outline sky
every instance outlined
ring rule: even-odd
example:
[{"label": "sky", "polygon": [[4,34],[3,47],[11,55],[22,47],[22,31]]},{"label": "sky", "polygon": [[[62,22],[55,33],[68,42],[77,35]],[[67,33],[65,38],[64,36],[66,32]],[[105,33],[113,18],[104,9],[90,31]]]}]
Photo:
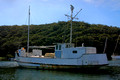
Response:
[{"label": "sky", "polygon": [[74,21],[82,21],[86,22],[90,24],[100,24],[117,27],[120,27],[120,0],[0,0],[0,26],[5,25],[27,25],[28,23],[28,14],[29,4],[30,6],[30,14],[31,12],[30,19],[30,24],[40,25],[41,24],[57,23],[59,21],[66,21],[70,20],[65,15],[65,14],[70,15],[70,5],[74,5],[73,16],[81,9],[83,10],[75,17],[80,19],[76,20],[75,18]]}]

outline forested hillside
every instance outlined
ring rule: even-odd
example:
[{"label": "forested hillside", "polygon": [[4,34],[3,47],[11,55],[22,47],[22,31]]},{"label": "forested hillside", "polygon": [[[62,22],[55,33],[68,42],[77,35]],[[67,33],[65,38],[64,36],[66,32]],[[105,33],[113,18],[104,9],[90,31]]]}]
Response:
[{"label": "forested hillside", "polygon": [[[85,46],[90,46],[97,47],[97,52],[99,53],[103,53],[105,42],[106,37],[108,38],[107,43],[107,45],[106,52],[108,56],[112,54],[116,44],[116,42],[120,33],[120,28],[116,27],[107,26],[107,25],[94,24],[90,24],[83,22],[73,22],[73,43],[75,43],[75,46],[81,46],[82,42],[83,44],[84,42]],[[34,46],[34,45],[38,46],[45,45],[52,45],[54,43],[58,43],[69,42],[70,30],[70,22],[57,22],[59,23],[55,23],[40,25],[30,25],[30,46]],[[14,53],[17,49],[21,47],[25,47],[26,49],[27,41],[27,26],[25,25],[19,26],[16,25],[12,26],[0,26],[0,56],[3,56],[14,55]],[[119,54],[120,52],[120,43],[118,43],[118,46],[115,52],[115,53]]]}]

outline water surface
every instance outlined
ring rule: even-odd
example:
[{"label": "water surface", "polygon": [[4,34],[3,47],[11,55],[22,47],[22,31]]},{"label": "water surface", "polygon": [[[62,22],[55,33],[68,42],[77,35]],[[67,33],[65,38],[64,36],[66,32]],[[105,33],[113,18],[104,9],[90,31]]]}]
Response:
[{"label": "water surface", "polygon": [[85,73],[70,71],[71,72],[67,71],[62,71],[44,70],[28,69],[20,69],[16,68],[18,69],[0,69],[0,80],[116,80],[120,79],[120,74],[113,74],[115,75],[111,74],[97,74]]}]

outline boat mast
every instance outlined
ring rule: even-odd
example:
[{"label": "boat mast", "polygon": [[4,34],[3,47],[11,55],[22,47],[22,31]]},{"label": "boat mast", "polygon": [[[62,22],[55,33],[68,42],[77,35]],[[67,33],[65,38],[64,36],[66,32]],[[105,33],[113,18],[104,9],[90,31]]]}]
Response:
[{"label": "boat mast", "polygon": [[70,35],[70,45],[72,42],[72,24],[73,16],[72,18],[73,14],[73,9],[75,8],[71,5],[70,4],[71,8],[71,22]]},{"label": "boat mast", "polygon": [[105,53],[107,46],[107,42],[108,38],[106,37],[104,49],[103,53]]},{"label": "boat mast", "polygon": [[71,11],[71,16],[65,14],[66,17],[67,15],[68,19],[70,17],[71,18],[70,23],[71,21],[70,33],[70,45],[72,42],[72,23],[73,19],[79,19],[75,17],[78,15],[78,14],[82,9],[78,10],[80,11],[73,17],[73,12],[74,8],[73,5],[69,5],[72,7],[70,7]]},{"label": "boat mast", "polygon": [[30,7],[29,5],[29,10],[28,15],[29,13],[28,18],[28,36],[27,47],[27,51],[29,54],[29,33],[30,21]]},{"label": "boat mast", "polygon": [[115,52],[117,48],[119,39],[120,37],[120,36],[119,34],[117,41],[113,52],[113,56],[115,56]]}]

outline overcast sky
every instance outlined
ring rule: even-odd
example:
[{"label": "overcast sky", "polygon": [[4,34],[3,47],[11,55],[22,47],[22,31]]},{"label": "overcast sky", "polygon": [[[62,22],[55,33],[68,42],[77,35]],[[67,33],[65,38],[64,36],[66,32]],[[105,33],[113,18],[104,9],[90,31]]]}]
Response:
[{"label": "overcast sky", "polygon": [[31,10],[31,24],[38,24],[36,25],[50,23],[61,21],[66,21],[70,20],[63,14],[67,14],[70,15],[70,5],[72,4],[74,7],[74,16],[81,8],[82,10],[77,16],[78,19],[79,17],[79,20],[74,20],[77,21],[83,21],[92,24],[101,24],[111,26],[115,26],[120,27],[120,0],[0,0],[0,25],[27,25],[28,17],[28,9],[30,4]]}]

